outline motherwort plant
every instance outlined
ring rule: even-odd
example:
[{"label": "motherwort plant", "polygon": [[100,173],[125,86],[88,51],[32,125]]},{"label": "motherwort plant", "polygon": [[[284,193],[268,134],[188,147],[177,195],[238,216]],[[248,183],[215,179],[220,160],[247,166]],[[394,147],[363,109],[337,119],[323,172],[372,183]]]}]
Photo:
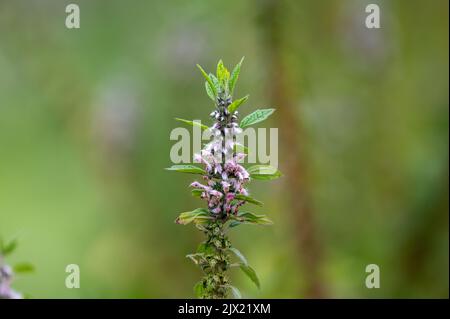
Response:
[{"label": "motherwort plant", "polygon": [[17,243],[16,241],[11,241],[4,244],[0,237],[0,299],[21,299],[23,298],[22,294],[16,291],[11,288],[11,284],[16,274],[28,272],[34,270],[31,264],[25,263],[17,264],[13,267],[11,267],[5,263],[4,258],[15,250]]},{"label": "motherwort plant", "polygon": [[226,298],[231,294],[235,298],[240,298],[241,294],[237,288],[231,285],[227,273],[230,268],[238,267],[260,288],[259,280],[254,270],[249,265],[244,255],[231,244],[228,238],[227,233],[230,228],[243,224],[268,225],[272,223],[265,215],[259,215],[243,210],[242,206],[247,203],[263,206],[261,202],[251,197],[246,186],[251,179],[268,180],[279,178],[281,174],[276,168],[265,165],[254,165],[246,169],[240,164],[249,151],[246,147],[236,141],[236,136],[242,132],[242,128],[261,122],[267,118],[273,113],[275,109],[260,109],[248,115],[238,122],[238,108],[247,100],[248,96],[239,99],[233,100],[233,93],[240,71],[243,58],[235,67],[231,73],[226,69],[222,61],[218,62],[216,75],[206,73],[201,66],[197,65],[206,80],[205,87],[208,95],[215,104],[215,108],[210,115],[214,122],[211,128],[196,121],[177,119],[186,124],[199,126],[210,134],[210,141],[199,154],[194,154],[194,161],[200,163],[202,167],[191,165],[174,165],[167,170],[201,175],[200,179],[191,183],[192,195],[203,199],[207,204],[207,208],[198,208],[192,211],[181,213],[176,219],[176,223],[185,225],[193,222],[206,236],[206,240],[200,244],[196,252],[188,255],[191,260],[203,270],[205,276],[194,286],[194,291],[199,298]]}]

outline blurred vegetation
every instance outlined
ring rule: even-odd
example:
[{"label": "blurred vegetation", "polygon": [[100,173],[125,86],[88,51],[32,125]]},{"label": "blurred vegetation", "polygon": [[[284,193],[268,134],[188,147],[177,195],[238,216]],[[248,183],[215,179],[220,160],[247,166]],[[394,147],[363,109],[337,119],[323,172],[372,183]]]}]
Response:
[{"label": "blurred vegetation", "polygon": [[[246,230],[229,234],[257,271],[264,286],[258,291],[237,271],[233,279],[246,297],[302,298],[315,296],[338,297],[449,297],[448,196],[448,1],[370,1],[381,5],[381,30],[364,28],[366,0],[304,1],[287,0],[239,1],[77,1],[81,10],[81,29],[65,29],[65,6],[74,1],[0,1],[0,234],[5,238],[19,238],[20,245],[10,261],[28,260],[37,268],[34,274],[18,278],[13,287],[33,297],[92,298],[158,298],[193,297],[192,287],[200,273],[185,257],[202,237],[193,228],[176,226],[173,221],[179,212],[199,204],[188,192],[189,176],[175,176],[162,169],[170,164],[170,130],[179,125],[173,117],[206,120],[211,108],[196,62],[210,71],[220,57],[230,66],[246,56],[236,93],[251,96],[241,113],[272,105],[278,109],[266,126],[279,127],[280,136],[294,145],[281,144],[279,163],[287,177],[268,184],[253,182],[252,192],[267,204],[254,212],[267,212],[276,224],[269,228],[242,226]],[[65,289],[65,267],[72,262],[81,266],[81,289]],[[364,284],[366,264],[377,263],[381,269],[381,289],[367,289]]]}]

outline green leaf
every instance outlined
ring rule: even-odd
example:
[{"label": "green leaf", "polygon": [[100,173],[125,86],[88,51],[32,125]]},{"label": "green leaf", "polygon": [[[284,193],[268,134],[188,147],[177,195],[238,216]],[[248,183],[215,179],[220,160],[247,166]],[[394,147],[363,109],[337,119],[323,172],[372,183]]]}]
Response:
[{"label": "green leaf", "polygon": [[202,128],[200,129],[205,130],[209,128],[209,127],[205,125],[200,123],[201,122],[195,121],[187,120],[179,118],[175,118],[175,120],[188,124],[192,126],[196,126]]},{"label": "green leaf", "polygon": [[211,73],[209,73],[209,76],[210,78],[213,83],[213,84],[216,89],[217,93],[216,96],[220,91],[221,93],[222,89],[220,85],[219,81],[215,75]]},{"label": "green leaf", "polygon": [[204,286],[203,281],[200,281],[196,283],[194,287],[194,292],[197,298],[202,298],[204,294],[205,287]]},{"label": "green leaf", "polygon": [[238,288],[235,287],[231,285],[227,285],[227,288],[229,288],[234,299],[242,299],[242,296]]},{"label": "green leaf", "polygon": [[181,213],[176,219],[175,221],[177,224],[181,224],[185,225],[190,223],[193,222],[197,224],[198,223],[204,223],[214,218],[210,215],[208,210],[203,208],[198,208],[193,211]]},{"label": "green leaf", "polygon": [[219,60],[217,67],[217,73],[216,71],[217,77],[217,78],[219,81],[223,86],[224,87],[228,85],[228,81],[230,77],[230,73],[229,72],[224,65],[222,60]]},{"label": "green leaf", "polygon": [[240,269],[253,281],[258,288],[260,288],[260,283],[255,271],[250,266],[246,265],[240,265]]},{"label": "green leaf", "polygon": [[240,106],[242,104],[248,99],[249,95],[246,96],[240,99],[233,101],[228,107],[228,111],[231,113],[229,114],[233,114]]},{"label": "green leaf", "polygon": [[201,194],[205,191],[201,189],[192,189],[191,192],[192,196],[197,197],[201,197]]},{"label": "green leaf", "polygon": [[[265,225],[272,225],[273,223],[267,216],[263,215],[258,215],[248,212],[244,212],[240,211],[237,215],[230,216],[231,219],[240,223],[241,224],[246,224]],[[238,225],[231,226],[231,223],[229,227],[234,227]]]},{"label": "green leaf", "polygon": [[27,273],[32,272],[34,271],[34,267],[32,264],[28,263],[19,263],[14,266],[13,269],[14,272],[19,274],[20,273]]},{"label": "green leaf", "polygon": [[239,250],[233,247],[229,248],[228,249],[228,250],[234,253],[244,265],[248,265],[247,259],[245,257]]},{"label": "green leaf", "polygon": [[237,221],[233,221],[229,224],[229,228],[232,228],[240,225],[244,223]]},{"label": "green leaf", "polygon": [[17,240],[12,240],[6,243],[2,243],[1,248],[1,255],[5,256],[10,254],[16,249],[17,245]]},{"label": "green leaf", "polygon": [[262,180],[271,180],[276,179],[282,176],[282,174],[279,170],[274,167],[267,165],[255,165],[248,168],[247,171],[250,175],[252,178]]},{"label": "green leaf", "polygon": [[259,109],[250,114],[243,118],[240,124],[240,127],[243,128],[263,121],[269,117],[275,110],[275,109],[270,108],[272,109]]},{"label": "green leaf", "polygon": [[232,94],[234,90],[235,86],[239,76],[241,65],[244,59],[244,57],[242,57],[241,61],[236,65],[231,74],[229,82],[229,86],[230,94]]},{"label": "green leaf", "polygon": [[180,172],[187,173],[198,174],[202,174],[200,175],[206,174],[206,171],[199,167],[192,165],[173,165],[170,167],[165,169],[167,170]]},{"label": "green leaf", "polygon": [[217,92],[215,87],[211,79],[208,75],[198,63],[197,66],[206,80],[210,86],[211,89],[215,96],[216,94],[217,96]]},{"label": "green leaf", "polygon": [[204,242],[200,244],[197,249],[197,253],[202,253],[207,255],[210,254],[214,254],[216,250],[213,246],[205,242]]},{"label": "green leaf", "polygon": [[212,100],[215,102],[216,101],[216,97],[210,86],[210,85],[206,80],[205,85],[205,89],[207,93],[207,94],[210,98]]},{"label": "green leaf", "polygon": [[260,201],[253,198],[252,197],[241,194],[237,194],[234,199],[241,200],[260,206],[263,206],[263,203]]}]

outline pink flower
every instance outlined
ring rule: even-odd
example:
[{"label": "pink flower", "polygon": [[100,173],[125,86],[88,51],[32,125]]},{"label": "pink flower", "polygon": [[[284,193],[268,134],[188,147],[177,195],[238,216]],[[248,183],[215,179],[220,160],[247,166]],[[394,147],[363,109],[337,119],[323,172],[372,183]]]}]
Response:
[{"label": "pink flower", "polygon": [[240,194],[247,196],[248,196],[248,193],[246,189],[242,187],[240,190]]},{"label": "pink flower", "polygon": [[195,181],[189,185],[190,187],[202,189],[208,190],[210,188],[196,181]]},{"label": "pink flower", "polygon": [[230,189],[230,185],[231,186],[228,182],[224,181],[221,182],[224,193],[228,193]]},{"label": "pink flower", "polygon": [[201,155],[197,153],[195,154],[194,155],[194,162],[198,163],[202,163],[203,159]]},{"label": "pink flower", "polygon": [[210,193],[210,195],[220,198],[224,195],[220,192],[216,190],[212,190],[208,193]]},{"label": "pink flower", "polygon": [[214,173],[217,174],[221,174],[222,172],[222,166],[220,164],[216,164],[214,167]]},{"label": "pink flower", "polygon": [[236,162],[239,162],[243,160],[246,156],[246,154],[244,153],[237,153],[235,157]]}]

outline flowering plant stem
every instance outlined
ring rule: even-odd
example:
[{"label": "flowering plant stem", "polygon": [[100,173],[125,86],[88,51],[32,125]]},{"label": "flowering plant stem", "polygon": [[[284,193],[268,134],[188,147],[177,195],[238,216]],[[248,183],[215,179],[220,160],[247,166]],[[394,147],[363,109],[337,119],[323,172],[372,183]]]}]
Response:
[{"label": "flowering plant stem", "polygon": [[[193,195],[199,197],[207,202],[207,208],[198,208],[192,211],[182,213],[176,218],[176,223],[183,224],[194,223],[206,236],[206,240],[200,244],[196,252],[186,256],[202,269],[204,276],[194,287],[196,294],[199,298],[212,298],[216,299],[227,298],[231,293],[233,297],[240,298],[241,294],[237,288],[231,285],[227,273],[230,268],[238,267],[259,287],[259,280],[253,268],[249,266],[245,257],[241,252],[232,246],[227,236],[228,230],[241,224],[247,224],[268,225],[272,223],[265,215],[258,215],[240,210],[246,202],[262,206],[261,202],[251,197],[246,187],[251,178],[266,180],[278,178],[282,175],[276,168],[264,165],[255,165],[246,169],[240,164],[246,155],[246,148],[236,142],[236,136],[242,132],[240,128],[261,122],[273,113],[274,109],[260,109],[247,116],[238,125],[238,108],[247,100],[248,96],[233,101],[232,94],[241,69],[242,59],[230,73],[220,60],[217,67],[216,75],[208,74],[198,65],[201,72],[206,80],[205,85],[207,94],[215,102],[215,109],[210,115],[214,122],[210,128],[200,124],[202,129],[206,129],[211,133],[212,139],[199,154],[195,154],[194,161],[202,164],[204,168],[192,165],[173,165],[169,170],[202,175],[203,184],[195,180],[191,185]],[[190,120],[176,119],[186,124],[195,125],[200,125]],[[238,260],[232,263],[233,258]]]}]

